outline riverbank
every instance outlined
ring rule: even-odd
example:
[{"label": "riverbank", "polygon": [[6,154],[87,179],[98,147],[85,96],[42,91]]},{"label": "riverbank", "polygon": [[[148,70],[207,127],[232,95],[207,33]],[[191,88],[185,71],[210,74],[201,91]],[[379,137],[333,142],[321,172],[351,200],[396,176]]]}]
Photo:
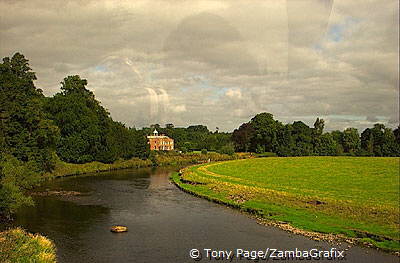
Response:
[{"label": "riverbank", "polygon": [[174,174],[171,179],[178,187],[185,191],[212,201],[233,207],[254,215],[264,224],[275,225],[288,231],[318,239],[347,241],[375,247],[398,254],[400,250],[399,231],[398,185],[397,158],[363,158],[341,157],[302,157],[298,158],[265,158],[216,163],[190,167],[181,170],[180,174]]},{"label": "riverbank", "polygon": [[61,161],[57,162],[53,171],[43,175],[44,179],[50,179],[68,176],[102,172],[115,170],[126,169],[145,168],[143,167],[174,166],[196,164],[202,163],[250,158],[253,155],[246,153],[236,153],[232,155],[222,154],[213,152],[204,154],[198,153],[188,153],[166,152],[153,152],[148,159],[133,158],[128,160],[119,160],[113,163],[109,164],[98,162],[93,162],[81,164],[74,164]]},{"label": "riverbank", "polygon": [[48,263],[52,263],[56,262],[56,251],[54,243],[45,237],[38,234],[31,234],[27,232],[20,228],[15,228],[0,232],[0,262],[29,262]]},{"label": "riverbank", "polygon": [[149,167],[153,165],[152,161],[148,159],[143,160],[138,158],[133,158],[128,160],[119,160],[111,164],[107,164],[99,162],[93,162],[81,164],[77,164],[67,163],[62,161],[58,161],[55,166],[52,172],[46,173],[42,176],[46,180],[62,177],[78,175],[92,173],[96,173],[106,171],[118,170],[123,169],[138,168]]}]

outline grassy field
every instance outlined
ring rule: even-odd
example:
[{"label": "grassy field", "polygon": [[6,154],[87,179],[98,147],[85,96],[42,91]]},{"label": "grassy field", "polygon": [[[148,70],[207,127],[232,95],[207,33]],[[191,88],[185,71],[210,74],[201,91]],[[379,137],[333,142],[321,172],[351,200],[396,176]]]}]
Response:
[{"label": "grassy field", "polygon": [[190,167],[182,170],[180,177],[177,173],[171,178],[178,186],[187,191],[214,201],[220,202],[256,214],[269,221],[288,223],[297,229],[338,235],[352,238],[361,243],[368,243],[380,248],[393,251],[400,251],[399,233],[399,158],[347,157],[308,157],[276,158],[272,157],[222,162]]},{"label": "grassy field", "polygon": [[26,232],[20,228],[16,228],[0,232],[0,262],[27,262],[48,263],[52,263],[56,262],[56,250],[53,242],[46,238],[38,234],[34,235]]}]

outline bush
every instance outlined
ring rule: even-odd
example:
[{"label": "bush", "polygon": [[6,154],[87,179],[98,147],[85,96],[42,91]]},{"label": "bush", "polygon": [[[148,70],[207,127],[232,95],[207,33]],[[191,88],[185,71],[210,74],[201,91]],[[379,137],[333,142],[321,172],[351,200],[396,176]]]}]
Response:
[{"label": "bush", "polygon": [[235,154],[231,155],[216,153],[199,154],[197,153],[185,153],[187,154],[181,153],[182,154],[169,152],[169,154],[160,154],[156,153],[156,164],[154,164],[158,166],[179,165],[196,164],[200,163],[204,163],[210,161],[219,161],[232,160],[237,159],[248,158],[249,154],[241,154],[243,155]]},{"label": "bush", "polygon": [[277,154],[272,152],[264,152],[259,154],[255,155],[258,157],[277,157]]},{"label": "bush", "polygon": [[235,152],[234,145],[232,144],[226,144],[228,145],[224,145],[219,152],[222,154],[233,155]]},{"label": "bush", "polygon": [[261,154],[261,153],[265,152],[265,147],[260,145],[257,145],[256,152],[256,153]]},{"label": "bush", "polygon": [[207,154],[208,150],[207,152],[207,149],[202,149],[201,152],[201,154]]},{"label": "bush", "polygon": [[184,147],[180,147],[180,151],[183,153],[187,153],[188,151],[188,149],[187,148],[183,146]]},{"label": "bush", "polygon": [[28,196],[24,196],[24,191],[31,188],[39,183],[41,179],[41,174],[34,170],[38,169],[36,163],[30,162],[22,162],[12,156],[8,155],[7,156],[3,156],[0,162],[0,214],[8,218],[22,205],[33,205],[32,199]]},{"label": "bush", "polygon": [[10,229],[6,231],[0,233],[0,262],[27,262],[50,263],[56,262],[56,251],[54,243],[50,240],[38,234],[34,235],[27,232],[20,228]]}]

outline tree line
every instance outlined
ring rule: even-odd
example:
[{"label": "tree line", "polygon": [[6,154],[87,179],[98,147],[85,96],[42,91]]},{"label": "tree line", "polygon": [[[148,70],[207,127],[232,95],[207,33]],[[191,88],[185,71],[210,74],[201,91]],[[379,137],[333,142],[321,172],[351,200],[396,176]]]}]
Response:
[{"label": "tree line", "polygon": [[257,153],[272,152],[280,156],[309,156],[313,155],[326,156],[346,155],[353,156],[400,156],[400,139],[399,128],[393,130],[379,123],[370,128],[365,129],[360,135],[356,128],[348,128],[343,131],[324,132],[324,119],[317,118],[312,128],[300,121],[296,121],[291,124],[286,124],[274,119],[273,115],[269,113],[259,113],[248,122],[242,124],[239,128],[234,130],[232,136],[236,151],[242,152],[253,152]]}]

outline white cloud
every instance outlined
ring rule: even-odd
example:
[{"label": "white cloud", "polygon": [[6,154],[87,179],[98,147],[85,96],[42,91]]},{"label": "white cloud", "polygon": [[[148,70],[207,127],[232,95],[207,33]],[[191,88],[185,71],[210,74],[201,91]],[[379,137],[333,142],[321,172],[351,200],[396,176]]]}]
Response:
[{"label": "white cloud", "polygon": [[186,111],[186,106],[184,105],[173,105],[175,106],[171,106],[172,111],[176,113],[181,113]]}]

